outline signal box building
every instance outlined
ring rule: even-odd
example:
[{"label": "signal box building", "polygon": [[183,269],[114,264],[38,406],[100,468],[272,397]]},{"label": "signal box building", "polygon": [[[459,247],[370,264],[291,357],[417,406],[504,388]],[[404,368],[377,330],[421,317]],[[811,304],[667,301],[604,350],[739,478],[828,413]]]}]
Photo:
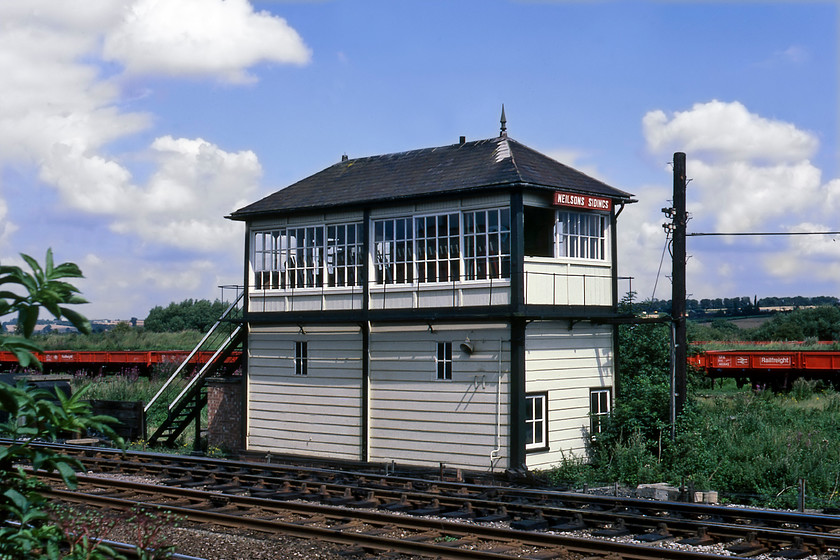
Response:
[{"label": "signal box building", "polygon": [[616,217],[632,196],[564,165],[506,136],[504,122],[500,137],[439,147],[341,161],[228,216],[245,224],[247,358],[245,447],[249,450],[323,458],[429,466],[445,465],[473,470],[543,468],[573,454],[583,456],[588,435],[595,431],[612,406],[616,336],[611,321],[617,313]]}]

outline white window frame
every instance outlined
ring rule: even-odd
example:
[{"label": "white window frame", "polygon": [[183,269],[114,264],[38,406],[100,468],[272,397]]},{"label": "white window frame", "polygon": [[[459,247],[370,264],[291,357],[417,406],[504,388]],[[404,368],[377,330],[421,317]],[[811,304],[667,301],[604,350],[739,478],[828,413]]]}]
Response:
[{"label": "white window frame", "polygon": [[374,274],[374,283],[379,285],[388,284],[414,284],[413,233],[413,216],[375,220],[372,224],[373,231],[371,248],[373,252]]},{"label": "white window frame", "polygon": [[579,212],[567,210],[557,210],[555,225],[555,257],[577,259],[592,260],[606,262],[610,260],[609,241],[610,215],[597,212]]},{"label": "white window frame", "polygon": [[441,214],[433,214],[414,217],[414,254],[417,271],[416,278],[419,283],[450,282],[461,280],[460,270],[461,216],[458,211]]},{"label": "white window frame", "polygon": [[[363,227],[361,221],[348,223],[314,224],[256,230],[253,234],[252,264],[255,288],[259,290],[293,290],[311,288],[354,286],[360,285],[363,267],[362,241]],[[344,230],[344,238],[337,234],[340,230]]]},{"label": "white window frame", "polygon": [[511,210],[507,207],[467,211],[462,212],[462,227],[461,232],[463,240],[464,279],[468,281],[475,280],[498,279],[509,279],[511,262]]},{"label": "white window frame", "polygon": [[309,360],[308,355],[308,341],[295,341],[295,355],[294,359],[295,373],[296,376],[308,376],[308,364]]},{"label": "white window frame", "polygon": [[525,452],[546,450],[549,448],[548,435],[548,392],[535,392],[525,394],[526,415],[525,426]]},{"label": "white window frame", "polygon": [[453,368],[452,347],[452,341],[442,341],[436,343],[436,357],[435,361],[436,367],[436,380],[441,381],[451,381],[452,379]]},{"label": "white window frame", "polygon": [[362,285],[362,274],[364,261],[363,246],[363,223],[352,223],[326,224],[326,255],[325,260],[327,279],[326,285],[331,288],[340,287],[353,287]]},{"label": "white window frame", "polygon": [[603,431],[604,419],[609,418],[611,411],[612,390],[608,387],[599,387],[590,389],[590,437],[594,438]]}]

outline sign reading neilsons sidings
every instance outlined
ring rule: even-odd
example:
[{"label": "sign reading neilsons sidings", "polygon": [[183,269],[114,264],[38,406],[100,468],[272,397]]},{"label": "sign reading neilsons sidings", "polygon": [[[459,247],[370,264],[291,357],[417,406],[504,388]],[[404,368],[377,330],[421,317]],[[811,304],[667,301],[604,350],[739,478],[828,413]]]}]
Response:
[{"label": "sign reading neilsons sidings", "polygon": [[554,206],[561,206],[579,208],[600,211],[610,211],[612,203],[611,199],[579,194],[560,192],[554,192]]}]

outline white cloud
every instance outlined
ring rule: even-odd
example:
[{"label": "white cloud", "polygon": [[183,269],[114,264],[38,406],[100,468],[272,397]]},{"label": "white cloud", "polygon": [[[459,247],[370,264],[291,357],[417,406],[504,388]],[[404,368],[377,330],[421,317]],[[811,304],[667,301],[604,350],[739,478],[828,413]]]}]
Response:
[{"label": "white cloud", "polygon": [[[840,207],[840,178],[824,182],[821,171],[811,161],[820,146],[816,136],[789,123],[766,118],[750,112],[739,102],[713,101],[695,104],[690,110],[669,115],[659,109],[644,115],[642,124],[648,148],[657,158],[669,158],[675,150],[687,153],[688,200],[689,232],[752,232],[825,231],[840,229],[837,218]],[[830,238],[809,235],[783,238],[737,238],[737,250],[732,252],[724,247],[735,244],[735,238],[723,238],[724,244],[694,241],[689,244],[689,291],[704,297],[734,289],[746,278],[772,277],[781,282],[793,279],[829,279],[830,264],[840,256],[840,243]],[[650,252],[653,247],[632,249],[638,253]],[[639,239],[640,244],[649,244],[651,240]]]},{"label": "white cloud", "polygon": [[793,124],[764,118],[748,111],[745,106],[738,102],[727,103],[715,100],[710,102],[696,104],[688,111],[674,113],[670,118],[661,110],[651,111],[643,117],[643,128],[649,151],[656,153],[670,153],[678,151],[689,153],[695,158],[709,158],[718,161],[763,161],[777,163],[790,163],[808,159],[813,156],[818,146],[818,140],[813,134],[797,129]]},{"label": "white cloud", "polygon": [[255,154],[250,151],[231,153],[201,139],[176,139],[166,136],[155,140],[151,147],[158,169],[144,188],[133,191],[122,203],[113,229],[120,233],[133,233],[151,242],[197,251],[210,252],[241,243],[240,224],[224,220],[223,216],[243,205],[255,195],[261,175],[261,167]]},{"label": "white cloud", "polygon": [[[298,34],[282,18],[254,10],[246,0],[28,0],[0,2],[0,170],[13,166],[17,176],[35,177],[58,194],[62,206],[53,213],[62,217],[56,228],[90,226],[90,232],[106,223],[115,234],[92,239],[86,231],[73,230],[67,238],[49,239],[50,231],[38,231],[47,246],[65,245],[64,260],[79,260],[78,250],[90,251],[83,264],[89,286],[86,297],[117,309],[162,297],[149,286],[193,297],[188,290],[209,288],[229,271],[241,271],[242,225],[224,220],[223,216],[254,198],[262,170],[255,154],[247,150],[230,152],[204,139],[173,138],[162,131],[148,147],[129,147],[140,132],[147,132],[156,124],[154,115],[126,108],[136,100],[124,89],[128,84],[133,91],[149,91],[140,74],[213,79],[235,84],[255,80],[248,72],[257,63],[306,64],[311,54]],[[33,219],[18,212],[31,206],[13,198],[0,201],[0,248],[16,243],[11,215],[19,225]],[[147,179],[136,178],[138,161]],[[143,255],[155,255],[154,260],[146,262]],[[113,153],[116,144],[122,152]]]},{"label": "white cloud", "polygon": [[132,74],[160,74],[176,76],[214,76],[231,83],[255,82],[255,77],[244,70],[262,61],[289,64],[306,64],[310,59],[311,53],[295,30],[283,19],[264,12],[254,12],[247,0],[139,0],[126,7],[121,23],[106,35],[103,50],[105,59],[119,62]]}]

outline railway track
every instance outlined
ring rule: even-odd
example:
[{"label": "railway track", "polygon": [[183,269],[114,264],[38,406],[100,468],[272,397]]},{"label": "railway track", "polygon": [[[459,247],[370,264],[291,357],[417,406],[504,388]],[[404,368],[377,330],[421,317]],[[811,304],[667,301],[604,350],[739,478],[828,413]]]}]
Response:
[{"label": "railway track", "polygon": [[[142,485],[88,476],[81,477],[100,507],[119,507],[119,500],[162,505],[189,518],[219,513],[239,519],[260,519],[264,530],[346,543],[349,528],[359,525],[362,542],[352,546],[412,554],[440,556],[438,545],[450,550],[448,558],[561,557],[565,554],[596,556],[613,555],[624,558],[682,558],[715,557],[695,551],[672,549],[667,546],[725,545],[728,554],[748,556],[771,552],[791,559],[821,554],[830,556],[840,549],[840,517],[836,516],[642,500],[537,489],[481,485],[464,482],[307,467],[140,453],[127,454],[99,448],[79,448],[74,451],[90,473],[140,474],[156,478],[156,484]],[[412,542],[412,553],[398,547],[391,536],[378,536],[378,543],[371,533],[384,534],[387,527],[394,534],[412,535],[399,540]],[[482,554],[506,554],[510,556],[469,556],[478,545]],[[281,521],[287,516],[305,516],[303,521]],[[243,522],[227,518],[213,523],[234,524]],[[620,537],[633,542],[617,543],[607,539]],[[62,499],[72,499],[70,495],[54,489]],[[266,514],[253,511],[267,511],[278,519],[266,519]],[[198,508],[200,514],[185,511]]]}]

